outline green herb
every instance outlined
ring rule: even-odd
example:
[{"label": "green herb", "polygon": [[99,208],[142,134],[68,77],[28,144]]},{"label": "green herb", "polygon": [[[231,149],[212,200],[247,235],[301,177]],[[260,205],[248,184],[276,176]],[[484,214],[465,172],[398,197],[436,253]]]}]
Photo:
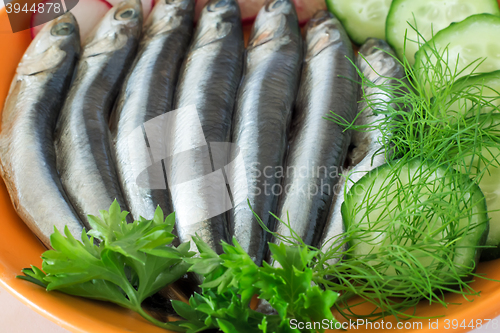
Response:
[{"label": "green herb", "polygon": [[[313,269],[309,266],[317,253],[303,244],[280,245],[270,244],[271,253],[280,266],[274,267],[265,263],[263,267],[258,267],[234,238],[232,245],[222,242],[224,253],[219,256],[197,235],[193,239],[201,255],[195,259],[189,249],[191,243],[184,243],[177,247],[169,246],[174,238],[172,231],[175,221],[174,214],[169,215],[164,221],[161,209],[157,209],[153,220],[142,219],[128,225],[125,220],[127,212],[121,212],[118,204],[114,202],[109,211],[101,211],[101,218],[89,215],[89,221],[93,229],[87,233],[83,232],[81,242],[75,240],[66,228],[64,237],[56,228],[51,237],[51,244],[54,249],[43,253],[43,271],[36,267],[22,271],[26,275],[17,277],[45,287],[48,291],[57,290],[72,295],[111,302],[135,311],[158,326],[171,330],[183,332],[199,332],[213,327],[226,332],[316,332],[316,329],[291,329],[290,320],[295,319],[299,322],[321,322],[327,319],[332,326],[336,322],[330,310],[338,297],[337,293],[322,290],[313,280]],[[175,310],[185,321],[163,323],[150,316],[140,305],[145,299],[181,277],[189,271],[197,273],[202,280],[202,294],[193,294],[188,304],[178,301],[172,301]],[[266,314],[250,309],[250,302],[254,295],[267,302],[277,314]],[[101,241],[99,246],[94,245],[94,237]]]},{"label": "green herb", "polygon": [[[420,302],[448,304],[443,298],[444,291],[463,295],[465,301],[469,301],[469,296],[478,295],[467,283],[476,278],[485,278],[474,273],[474,264],[461,266],[453,261],[459,249],[455,244],[468,235],[468,226],[459,227],[459,221],[473,220],[474,205],[462,206],[469,190],[459,186],[463,183],[463,177],[470,178],[478,184],[491,163],[484,163],[479,167],[470,156],[485,162],[492,158],[487,149],[497,147],[500,142],[498,123],[491,120],[500,111],[494,99],[482,92],[493,89],[474,81],[474,73],[458,79],[463,74],[448,66],[446,60],[447,49],[442,54],[429,47],[436,62],[427,62],[417,73],[405,58],[401,63],[407,73],[404,79],[387,78],[391,83],[374,84],[358,70],[362,86],[377,89],[377,93],[389,98],[380,98],[376,95],[363,95],[370,109],[387,116],[367,126],[357,126],[333,115],[329,119],[352,130],[369,131],[379,131],[382,136],[379,141],[384,144],[382,153],[394,151],[393,160],[387,161],[393,170],[384,176],[384,188],[372,188],[360,205],[355,205],[351,214],[380,214],[379,219],[392,222],[376,224],[377,231],[391,237],[392,243],[386,245],[379,243],[379,252],[364,256],[355,255],[353,245],[359,237],[364,237],[368,234],[364,223],[349,228],[346,233],[340,236],[332,248],[322,249],[315,270],[318,283],[328,289],[342,294],[335,307],[346,317],[377,319],[393,314],[397,319],[419,318],[412,310]],[[387,185],[398,181],[402,166],[416,159],[427,161],[435,168],[449,169],[447,173],[455,187],[451,192],[436,191],[429,179],[415,177],[407,186],[399,186],[395,193],[387,193],[392,187]],[[428,225],[437,220],[443,221],[442,233],[446,238],[435,238]],[[364,303],[372,304],[373,311],[362,313],[354,306]],[[419,251],[428,256],[430,263],[423,265],[418,255]],[[342,259],[338,264],[329,265],[328,261]],[[353,305],[352,296],[358,296],[360,301]],[[386,202],[388,197],[395,199],[390,203]],[[467,67],[478,66],[476,61]],[[386,274],[397,269],[397,274]],[[343,250],[346,245],[352,246],[347,250]],[[332,275],[336,280],[325,278]]]},{"label": "green herb", "polygon": [[[382,209],[380,220],[392,222],[377,226],[392,237],[393,243],[380,249],[378,254],[354,255],[355,240],[366,236],[366,224],[351,225],[329,249],[317,249],[306,245],[292,229],[289,239],[275,234],[281,245],[269,244],[274,263],[258,267],[234,238],[233,245],[223,243],[224,254],[218,255],[197,236],[193,239],[201,255],[194,258],[188,242],[177,247],[170,246],[173,240],[174,214],[164,219],[160,208],[152,221],[142,219],[131,224],[125,222],[126,212],[121,212],[117,202],[113,203],[109,212],[101,211],[101,218],[90,216],[89,221],[94,230],[82,234],[81,242],[74,239],[66,228],[64,237],[57,229],[51,237],[52,250],[43,253],[43,271],[38,268],[25,269],[21,278],[45,287],[73,295],[112,302],[137,312],[158,326],[175,331],[198,332],[208,329],[218,329],[224,332],[300,332],[289,325],[291,319],[303,322],[335,321],[330,309],[334,304],[345,317],[376,319],[392,314],[398,319],[418,317],[409,310],[422,300],[447,305],[442,296],[444,292],[458,293],[466,297],[479,294],[467,284],[472,278],[485,278],[473,272],[473,265],[458,267],[453,260],[459,238],[465,237],[470,225],[459,227],[458,221],[473,220],[472,205],[463,205],[466,190],[456,186],[457,193],[425,190],[425,202],[421,202],[421,191],[433,187],[426,180],[416,179],[407,186],[398,188],[392,195],[396,198],[392,211]],[[387,176],[387,183],[395,179],[403,163],[417,159],[432,161],[433,167],[450,169],[451,184],[461,184],[464,176],[479,182],[491,163],[476,163],[492,159],[486,152],[500,143],[497,122],[493,121],[494,114],[500,111],[494,100],[483,95],[484,87],[480,83],[469,85],[463,83],[474,78],[473,74],[456,81],[461,74],[448,67],[444,55],[436,53],[437,62],[429,62],[417,74],[407,61],[402,62],[407,75],[402,81],[391,78],[392,84],[374,84],[358,70],[363,87],[377,88],[388,100],[364,95],[370,109],[387,116],[368,126],[357,126],[333,115],[331,119],[349,129],[380,132],[385,152],[392,151],[399,162],[388,161],[393,170]],[[188,303],[172,301],[174,310],[186,320],[168,323],[157,321],[142,309],[141,304],[147,298],[184,275],[188,271],[196,273],[202,280],[202,292],[191,297]],[[351,213],[372,212],[387,206],[387,193],[372,191]],[[253,295],[266,302],[274,314],[266,314],[249,308]],[[428,221],[443,220],[442,229],[449,230],[444,237],[434,238]],[[374,311],[360,314],[352,303],[353,295],[362,298],[359,302],[373,305]],[[414,254],[419,252],[431,257],[431,264],[423,264]],[[304,328],[301,332],[317,332],[317,328]],[[396,232],[389,230],[396,224],[401,228]],[[428,209],[447,205],[448,209]],[[94,246],[94,237],[101,242]]]},{"label": "green herb", "polygon": [[[354,295],[360,296],[361,301],[373,304],[374,312],[365,315],[374,320],[392,314],[400,319],[413,318],[415,314],[405,312],[424,300],[429,303],[447,304],[443,297],[445,292],[459,293],[465,296],[479,295],[467,284],[479,275],[473,273],[476,267],[477,254],[485,235],[487,219],[484,198],[477,185],[450,168],[438,167],[432,163],[419,160],[407,160],[403,158],[374,174],[379,186],[371,182],[362,184],[358,182],[351,190],[359,195],[346,196],[344,206],[350,210],[343,214],[347,229],[340,243],[349,245],[349,250],[342,252],[343,260],[335,265],[327,265],[327,260],[336,255],[335,249],[327,249],[317,265],[318,283],[343,295],[336,305],[339,311],[348,317],[357,317],[362,314],[347,302]],[[335,276],[336,281],[320,277],[326,276]]]},{"label": "green herb", "polygon": [[[165,219],[160,208],[156,210],[153,220],[142,219],[128,225],[125,220],[127,212],[122,212],[116,200],[108,211],[100,211],[101,217],[89,216],[89,222],[92,228],[87,234],[84,230],[80,243],[73,237],[67,228],[64,231],[66,238],[56,229],[51,236],[52,249],[43,253],[43,271],[36,267],[22,270],[25,275],[17,277],[46,287],[48,291],[57,290],[72,295],[110,302],[137,312],[142,316],[157,325],[170,330],[183,331],[176,325],[161,322],[150,316],[141,306],[144,300],[184,275],[190,266],[184,259],[194,255],[189,249],[189,243],[169,247],[175,237],[172,233],[175,221],[174,213]],[[99,239],[101,244],[94,246],[94,238]]]}]

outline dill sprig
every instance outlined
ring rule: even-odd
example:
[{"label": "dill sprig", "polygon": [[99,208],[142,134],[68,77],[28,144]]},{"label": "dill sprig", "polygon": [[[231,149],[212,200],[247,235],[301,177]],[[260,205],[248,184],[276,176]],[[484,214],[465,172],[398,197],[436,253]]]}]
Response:
[{"label": "dill sprig", "polygon": [[[474,233],[478,225],[473,222],[476,215],[484,213],[471,193],[491,167],[499,167],[500,120],[498,92],[474,72],[481,62],[477,60],[461,71],[448,67],[448,50],[438,51],[428,43],[426,56],[434,59],[423,63],[417,72],[404,58],[401,62],[393,56],[405,69],[404,79],[388,77],[375,83],[371,81],[357,68],[367,109],[386,117],[379,117],[371,124],[361,126],[349,123],[333,114],[329,119],[351,130],[379,132],[379,141],[388,160],[388,172],[378,175],[377,188],[365,188],[365,196],[356,204],[350,205],[345,213],[362,217],[363,223],[346,225],[346,232],[338,237],[331,248],[320,249],[315,268],[315,282],[327,289],[342,293],[335,307],[343,316],[376,320],[392,314],[399,320],[419,318],[414,309],[420,301],[449,305],[443,295],[448,292],[461,294],[466,302],[478,294],[468,283],[484,276],[475,273],[475,262],[461,262],[459,254],[462,249],[469,247],[462,240]],[[400,180],[408,163],[420,163],[426,167],[415,174],[406,175],[409,181],[405,186]],[[373,247],[373,251],[360,255],[354,250],[361,244]],[[360,312],[358,304],[371,304],[372,312]],[[387,240],[372,236],[377,233],[386,236]],[[366,95],[366,86],[376,93]],[[442,172],[443,177],[428,177]],[[479,254],[482,246],[475,246]],[[472,74],[463,75],[466,70]],[[377,219],[369,220],[375,214]]]}]

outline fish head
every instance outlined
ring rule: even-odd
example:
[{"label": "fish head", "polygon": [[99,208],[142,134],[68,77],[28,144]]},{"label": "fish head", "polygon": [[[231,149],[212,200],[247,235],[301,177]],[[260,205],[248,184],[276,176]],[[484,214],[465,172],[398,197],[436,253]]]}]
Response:
[{"label": "fish head", "polygon": [[143,30],[150,39],[160,35],[161,33],[173,30],[180,26],[186,17],[194,17],[195,0],[163,0],[156,3],[145,24]]},{"label": "fish head", "polygon": [[[101,53],[105,53],[122,47],[125,41],[130,37],[139,38],[142,28],[142,20],[143,18],[141,0],[123,0],[108,11],[100,22],[87,38],[84,45],[87,50],[91,45],[99,44],[101,48]],[[96,49],[99,47],[92,47]],[[86,49],[85,54],[88,53]]]},{"label": "fish head", "polygon": [[118,4],[110,10],[109,21],[109,28],[114,27],[119,27],[122,31],[122,33],[130,33],[138,35],[140,33],[142,26],[143,15],[142,10],[142,5],[140,0],[124,0]]},{"label": "fish head", "polygon": [[41,72],[56,67],[64,58],[70,49],[78,54],[80,51],[80,37],[78,24],[74,16],[68,12],[56,18],[47,23],[36,36],[26,51],[18,67],[18,73],[25,75],[29,75]]},{"label": "fish head", "polygon": [[232,32],[237,31],[241,35],[241,14],[238,2],[235,0],[210,0],[201,13],[198,24],[198,28],[193,39],[197,41],[193,47],[196,49],[215,42],[222,39],[227,36]]},{"label": "fish head", "polygon": [[74,16],[69,12],[68,12],[48,22],[37,35],[28,48],[27,53],[31,53],[31,55],[40,54],[44,53],[48,49],[53,46],[56,45],[62,49],[64,49],[67,44],[75,45],[75,43],[80,43],[79,38],[79,26]]},{"label": "fish head", "polygon": [[359,51],[359,53],[363,54],[366,57],[378,52],[381,50],[385,50],[391,53],[391,49],[387,43],[383,40],[376,38],[368,38],[365,42],[361,47]]},{"label": "fish head", "polygon": [[258,14],[252,30],[249,45],[251,47],[255,47],[266,43],[272,40],[288,37],[293,31],[299,31],[299,26],[295,6],[291,0],[267,0],[265,4],[261,9]]},{"label": "fish head", "polygon": [[340,43],[348,37],[342,35],[344,30],[339,20],[331,13],[325,10],[320,10],[311,18],[306,27],[306,42],[307,48],[305,56],[306,60],[316,56],[326,49]]},{"label": "fish head", "polygon": [[370,67],[374,69],[367,74],[364,74],[371,79],[375,80],[379,76],[393,76],[402,77],[402,67],[396,59],[395,53],[386,41],[376,38],[368,38],[359,51],[358,64],[361,69]]}]

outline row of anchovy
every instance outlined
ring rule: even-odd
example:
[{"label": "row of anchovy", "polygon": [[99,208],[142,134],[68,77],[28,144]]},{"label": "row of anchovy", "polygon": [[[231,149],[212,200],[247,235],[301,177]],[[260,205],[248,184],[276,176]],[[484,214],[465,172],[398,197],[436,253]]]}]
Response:
[{"label": "row of anchovy", "polygon": [[[143,27],[139,0],[125,0],[110,10],[81,48],[77,24],[70,12],[48,23],[35,38],[21,60],[4,108],[0,144],[1,172],[17,212],[45,245],[50,246],[49,237],[55,225],[60,231],[65,225],[77,238],[86,224],[86,216],[108,208],[114,199],[132,214],[129,219],[143,217],[151,220],[157,205],[167,214],[176,211],[176,232],[183,243],[198,233],[215,251],[221,252],[220,241],[234,237],[259,265],[265,258],[267,241],[273,241],[263,229],[261,223],[283,236],[290,236],[290,229],[274,217],[289,222],[296,235],[313,246],[328,245],[344,230],[340,208],[343,201],[344,186],[385,161],[379,132],[352,134],[340,125],[324,119],[330,111],[349,122],[355,119],[357,124],[369,124],[378,119],[359,95],[353,48],[339,21],[330,12],[320,11],[307,24],[303,40],[292,0],[268,0],[257,16],[246,51],[237,0],[210,0],[203,11],[193,32],[194,0],[158,1]],[[389,77],[402,78],[402,70],[390,55],[391,49],[381,40],[369,40],[361,49],[357,64],[363,74],[375,83]],[[350,146],[354,146],[347,163],[354,175],[348,182],[341,174]],[[365,91],[364,98],[376,98],[377,91]]]}]

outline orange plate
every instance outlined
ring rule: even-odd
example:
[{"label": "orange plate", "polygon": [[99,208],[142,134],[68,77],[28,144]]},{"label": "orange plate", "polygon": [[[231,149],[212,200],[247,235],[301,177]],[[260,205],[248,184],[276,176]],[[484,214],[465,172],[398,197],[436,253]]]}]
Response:
[{"label": "orange plate", "polygon": [[[32,264],[41,266],[40,256],[45,249],[17,215],[12,205],[4,183],[0,181],[0,210],[1,220],[0,243],[0,282],[3,287],[34,310],[63,327],[73,332],[105,333],[116,332],[132,332],[165,333],[166,331],[151,324],[135,313],[111,304],[69,296],[56,292],[47,292],[38,286],[15,278],[20,273],[22,268],[28,267]],[[492,319],[500,314],[500,284],[495,282],[480,280],[470,285],[476,290],[482,291],[481,296],[471,298],[471,303],[457,295],[449,295],[446,300],[453,303],[463,303],[459,305],[452,305],[446,308],[436,304],[431,306],[421,303],[418,308],[417,315],[425,317],[433,317],[444,314],[447,317],[439,319],[439,330],[431,330],[427,319],[421,320],[423,329],[400,330],[404,332],[438,332],[444,329],[445,319],[456,319],[460,324],[465,318],[467,325],[471,320]],[[3,105],[18,63],[30,41],[30,31],[25,31],[14,34],[11,32],[7,15],[4,9],[0,13],[0,74],[0,105]],[[478,271],[493,279],[500,279],[500,260],[480,264]],[[470,330],[459,327],[457,331],[462,332]],[[394,319],[388,318],[385,322],[392,321],[396,327]],[[371,332],[366,328],[365,332]]]}]

